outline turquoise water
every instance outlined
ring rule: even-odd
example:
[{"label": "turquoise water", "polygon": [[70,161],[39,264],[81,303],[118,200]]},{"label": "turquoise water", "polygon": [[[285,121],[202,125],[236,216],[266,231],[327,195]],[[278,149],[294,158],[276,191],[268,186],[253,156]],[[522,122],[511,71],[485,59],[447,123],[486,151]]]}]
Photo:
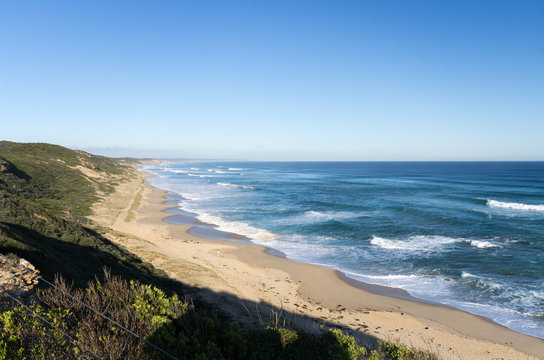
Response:
[{"label": "turquoise water", "polygon": [[281,251],[289,258],[339,269],[349,276],[366,282],[402,288],[414,296],[446,304],[484,316],[513,329],[544,338],[544,162],[416,162],[412,163],[336,162],[187,162],[147,166],[143,169],[158,176],[151,178],[152,184],[180,195],[179,207],[195,214],[202,221],[216,225],[218,229],[245,235],[255,242]]}]

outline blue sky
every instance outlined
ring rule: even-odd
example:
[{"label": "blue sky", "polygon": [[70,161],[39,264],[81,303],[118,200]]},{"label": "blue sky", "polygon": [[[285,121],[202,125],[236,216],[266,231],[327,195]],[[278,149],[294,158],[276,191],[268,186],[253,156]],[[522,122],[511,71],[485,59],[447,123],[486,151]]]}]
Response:
[{"label": "blue sky", "polygon": [[269,160],[544,160],[544,1],[217,1],[29,1],[9,0],[0,2],[0,139],[25,142],[50,142],[112,156],[132,156]]}]

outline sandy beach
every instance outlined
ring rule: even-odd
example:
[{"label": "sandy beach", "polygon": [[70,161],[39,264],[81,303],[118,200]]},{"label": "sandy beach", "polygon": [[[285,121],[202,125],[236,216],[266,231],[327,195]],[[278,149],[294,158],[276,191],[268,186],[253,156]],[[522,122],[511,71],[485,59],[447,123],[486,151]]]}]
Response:
[{"label": "sandy beach", "polygon": [[144,174],[135,171],[133,179],[118,186],[116,192],[95,205],[92,220],[103,227],[108,237],[187,285],[186,296],[199,298],[221,307],[235,320],[245,325],[254,321],[265,323],[269,321],[290,322],[309,330],[318,329],[321,325],[339,327],[353,334],[364,344],[379,340],[400,342],[408,346],[429,350],[443,359],[544,359],[544,340],[516,332],[478,316],[444,306],[417,301],[401,290],[362,284],[346,278],[343,274],[328,268],[297,262],[267,253],[266,248],[249,243],[210,239],[190,234],[191,225],[180,225],[166,222],[162,219],[173,215],[163,212],[173,206],[167,204],[166,192],[152,187],[146,182]]}]

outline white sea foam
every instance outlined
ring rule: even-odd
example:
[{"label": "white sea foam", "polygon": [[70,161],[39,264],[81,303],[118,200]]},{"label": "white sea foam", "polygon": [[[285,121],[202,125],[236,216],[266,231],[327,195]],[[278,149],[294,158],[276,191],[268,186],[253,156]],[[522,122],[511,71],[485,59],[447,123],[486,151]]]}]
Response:
[{"label": "white sea foam", "polygon": [[250,186],[245,186],[229,183],[222,182],[218,182],[217,185],[225,187],[236,188],[240,188],[246,190],[255,190],[255,188]]},{"label": "white sea foam", "polygon": [[245,236],[251,239],[258,240],[271,240],[276,238],[276,235],[264,229],[259,228],[255,227],[243,222],[228,221],[218,216],[211,215],[204,212],[198,214],[197,218],[202,221],[211,224],[216,225],[219,230],[223,231],[237,234]]},{"label": "white sea foam", "polygon": [[375,236],[371,239],[371,244],[380,247],[384,249],[393,250],[422,251],[436,251],[445,245],[450,244],[464,240],[464,239],[453,238],[442,236],[420,236],[414,236],[404,239],[388,239]]},{"label": "white sea foam", "polygon": [[494,282],[493,282],[488,281],[484,282],[484,287],[486,286],[491,289],[496,290],[503,290],[505,289],[505,285]]},{"label": "white sea foam", "polygon": [[239,185],[228,183],[218,182],[217,185],[227,187],[239,187]]},{"label": "white sea foam", "polygon": [[[178,194],[182,196],[183,200],[184,199],[192,201],[196,201],[201,200],[201,197],[196,196],[195,194],[185,193],[180,193]],[[183,206],[184,204],[185,203],[181,202],[180,201],[179,206]]]},{"label": "white sea foam", "polygon": [[363,276],[368,279],[383,280],[403,280],[421,278],[418,276],[413,274],[407,275],[395,275],[389,274],[391,275],[360,275],[358,276]]},{"label": "white sea foam", "polygon": [[474,247],[483,249],[484,248],[489,248],[500,247],[500,245],[495,244],[488,241],[482,240],[466,240],[467,243]]},{"label": "white sea foam", "polygon": [[404,239],[388,239],[375,236],[371,239],[371,244],[380,247],[384,249],[393,250],[418,251],[433,251],[440,250],[445,245],[460,242],[464,242],[474,247],[482,249],[499,247],[501,246],[486,240],[482,240],[458,238],[453,238],[442,236],[414,236]]},{"label": "white sea foam", "polygon": [[326,212],[310,211],[306,211],[303,215],[299,217],[301,221],[302,220],[306,220],[306,222],[320,222],[332,220],[335,218],[333,212]]},{"label": "white sea foam", "polygon": [[349,212],[323,211],[325,212],[316,211],[310,210],[298,215],[283,219],[279,219],[275,222],[288,225],[295,224],[305,224],[320,223],[329,221],[334,220],[339,220],[353,218],[360,216],[360,214]]},{"label": "white sea foam", "polygon": [[[339,269],[351,277],[365,282],[399,288],[406,290],[413,296],[449,305],[469,312],[487,317],[499,323],[521,332],[544,338],[544,331],[541,325],[541,320],[528,318],[526,317],[535,315],[532,313],[523,313],[500,305],[479,303],[467,301],[457,300],[451,297],[452,293],[452,287],[453,282],[447,279],[439,277],[431,277],[412,274],[373,275],[356,273]],[[524,306],[534,307],[534,303],[539,303],[544,297],[544,292],[514,293],[512,297],[524,302]],[[505,289],[504,285],[492,282],[480,282],[478,283],[486,289],[504,291]],[[478,279],[482,277],[464,271],[461,276],[464,278]]]},{"label": "white sea foam", "polygon": [[270,239],[257,239],[255,243],[262,245],[281,251],[289,258],[295,260],[324,266],[333,267],[333,264],[326,262],[324,264],[325,259],[337,258],[343,254],[354,251],[348,246],[338,246],[330,245],[335,239],[325,236],[315,236],[309,237],[301,235],[291,235],[286,237],[277,237]]},{"label": "white sea foam", "polygon": [[403,289],[407,291],[413,296],[435,301],[443,301],[441,298],[450,293],[450,289],[451,283],[442,278],[438,277],[410,274],[394,274],[384,275],[364,274],[341,270],[343,272],[347,275],[358,280],[363,281],[368,283]]},{"label": "white sea foam", "polygon": [[476,288],[482,291],[502,291],[502,296],[507,297],[505,290],[507,290],[507,286],[503,284],[496,282],[492,281],[488,278],[476,276],[465,276],[461,276],[466,279],[467,277],[472,278],[464,281],[472,285],[471,286]]},{"label": "white sea foam", "polygon": [[240,168],[228,168],[229,171],[241,171],[246,169]]},{"label": "white sea foam", "polygon": [[502,202],[500,201],[488,199],[487,204],[489,207],[500,208],[517,210],[528,211],[535,211],[544,212],[544,205],[535,205],[519,203]]},{"label": "white sea foam", "polygon": [[186,175],[193,177],[197,177],[204,178],[215,177],[212,175],[206,175],[196,174],[189,173]]},{"label": "white sea foam", "polygon": [[353,218],[358,216],[358,214],[350,212],[340,212],[328,211],[324,212],[314,211],[308,211],[303,214],[303,218],[305,218],[311,221],[318,221],[316,222],[322,221],[337,220],[344,219]]}]

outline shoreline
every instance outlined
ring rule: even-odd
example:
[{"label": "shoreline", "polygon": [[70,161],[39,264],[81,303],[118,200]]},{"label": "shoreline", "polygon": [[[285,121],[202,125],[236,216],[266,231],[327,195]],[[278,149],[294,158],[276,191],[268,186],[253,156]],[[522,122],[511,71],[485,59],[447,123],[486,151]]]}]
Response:
[{"label": "shoreline", "polygon": [[170,200],[170,196],[178,196],[163,189],[156,188],[166,192],[164,205],[173,206],[162,211],[167,214],[162,220],[170,224],[177,225],[192,226],[187,231],[189,234],[215,240],[221,240],[238,242],[239,241],[252,245],[262,247],[266,253],[272,256],[276,256],[299,263],[323,267],[337,272],[338,278],[352,286],[368,291],[375,294],[387,296],[429,304],[449,307],[455,309],[451,306],[415,297],[410,294],[404,289],[369,283],[355,279],[340,270],[317,264],[290,259],[282,252],[276,249],[255,243],[249,238],[245,236],[215,229],[216,225],[204,222],[197,218],[197,214],[186,211],[177,206],[169,203],[177,200]]},{"label": "shoreline", "polygon": [[[172,201],[165,190],[154,188],[144,178],[148,175],[138,172],[139,180],[127,188],[123,204],[118,205],[118,211],[109,224],[94,216],[93,220],[108,226],[118,232],[134,235],[134,240],[112,235],[113,239],[141,257],[167,272],[171,276],[198,288],[204,288],[204,300],[219,304],[237,320],[248,313],[240,310],[240,304],[226,304],[221,301],[221,294],[215,298],[208,293],[210,289],[216,294],[230,293],[240,299],[248,300],[282,309],[306,319],[310,318],[314,325],[318,322],[348,330],[354,335],[369,336],[387,341],[398,341],[408,346],[430,350],[444,359],[490,359],[494,358],[517,359],[534,359],[544,355],[544,340],[511,330],[488,319],[443,305],[425,302],[411,296],[403,290],[363,283],[336,270],[306,263],[300,263],[268,252],[266,247],[243,241],[211,239],[195,235],[190,232],[194,225],[178,225],[164,220],[176,214],[164,211],[178,207],[167,203]],[[136,209],[132,210],[135,184],[143,196]],[[127,213],[133,211],[134,219],[127,221]],[[121,197],[118,190],[115,196]]]},{"label": "shoreline", "polygon": [[[197,218],[198,214],[186,211],[179,207],[177,201],[184,199],[181,195],[163,189],[157,188],[157,189],[165,192],[163,204],[170,206],[162,212],[167,214],[162,220],[170,224],[179,225],[191,226],[187,231],[189,234],[215,240],[241,242],[264,248],[265,253],[274,256],[278,256],[299,263],[323,267],[334,271],[337,273],[339,280],[344,282],[352,286],[369,292],[374,294],[406,300],[430,305],[439,306],[467,313],[480,318],[491,323],[515,332],[538,339],[544,340],[536,336],[517,331],[494,321],[493,319],[461,309],[451,305],[421,298],[412,295],[404,289],[378,284],[369,283],[352,277],[341,270],[319,264],[291,259],[285,254],[279,250],[255,243],[253,240],[243,235],[216,229],[217,225],[201,221]],[[143,172],[146,176],[151,174]],[[183,220],[178,220],[178,216]]]}]

